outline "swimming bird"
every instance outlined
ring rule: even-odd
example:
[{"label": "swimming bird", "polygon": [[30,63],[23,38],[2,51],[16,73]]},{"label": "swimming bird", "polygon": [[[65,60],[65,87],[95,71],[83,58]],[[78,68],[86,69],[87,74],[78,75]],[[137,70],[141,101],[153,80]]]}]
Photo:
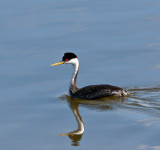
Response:
[{"label": "swimming bird", "polygon": [[62,61],[58,62],[59,63],[52,64],[49,66],[54,66],[64,64],[72,64],[74,69],[73,76],[71,82],[70,88],[69,89],[69,93],[72,98],[76,98],[89,100],[93,100],[102,98],[110,96],[125,96],[129,94],[130,93],[126,90],[119,87],[106,84],[95,85],[91,85],[80,88],[77,87],[77,77],[79,69],[79,62],[78,58],[74,53],[68,52],[69,53],[64,53],[64,56],[62,57]]}]

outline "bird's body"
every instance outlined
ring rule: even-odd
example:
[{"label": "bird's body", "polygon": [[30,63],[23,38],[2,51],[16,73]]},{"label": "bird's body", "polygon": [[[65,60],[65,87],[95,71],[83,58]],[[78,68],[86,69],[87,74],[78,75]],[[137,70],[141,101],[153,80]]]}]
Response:
[{"label": "bird's body", "polygon": [[118,87],[105,84],[100,84],[102,85],[92,85],[88,86],[78,89],[73,93],[74,92],[70,92],[71,97],[75,98],[86,99],[99,99],[104,97],[113,96],[125,96],[129,94],[126,90],[123,89]]},{"label": "bird's body", "polygon": [[72,98],[77,98],[90,100],[93,99],[99,99],[104,97],[113,96],[125,96],[129,94],[129,92],[121,88],[114,86],[105,84],[97,85],[92,85],[81,88],[78,88],[77,85],[77,77],[79,69],[79,61],[77,57],[74,53],[65,53],[63,57],[61,62],[54,64],[50,65],[53,66],[63,64],[72,64],[74,68],[74,71],[70,86],[69,93]]}]

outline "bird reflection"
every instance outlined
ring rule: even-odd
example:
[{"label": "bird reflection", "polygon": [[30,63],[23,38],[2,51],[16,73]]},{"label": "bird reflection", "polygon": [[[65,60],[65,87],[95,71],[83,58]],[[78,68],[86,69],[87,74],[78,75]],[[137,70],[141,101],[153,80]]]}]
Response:
[{"label": "bird reflection", "polygon": [[78,110],[79,104],[77,103],[69,102],[69,105],[74,115],[78,125],[78,129],[74,131],[64,134],[59,135],[62,136],[68,135],[68,137],[72,140],[72,144],[73,146],[77,146],[80,144],[78,143],[81,139],[84,131],[84,124],[81,117],[79,113],[79,108]]},{"label": "bird reflection", "polygon": [[111,110],[113,109],[112,105],[113,99],[116,102],[120,102],[124,100],[124,98],[120,97],[121,98],[113,97],[105,99],[102,99],[98,101],[92,100],[85,101],[81,99],[74,99],[67,95],[63,95],[65,96],[60,97],[60,99],[66,101],[69,105],[69,106],[73,113],[77,122],[78,127],[77,130],[75,130],[71,132],[63,134],[60,134],[60,136],[68,136],[72,141],[72,146],[79,146],[79,143],[82,138],[82,136],[84,132],[84,124],[81,116],[79,112],[79,105],[86,107],[90,109],[94,109],[100,111],[106,111]]}]

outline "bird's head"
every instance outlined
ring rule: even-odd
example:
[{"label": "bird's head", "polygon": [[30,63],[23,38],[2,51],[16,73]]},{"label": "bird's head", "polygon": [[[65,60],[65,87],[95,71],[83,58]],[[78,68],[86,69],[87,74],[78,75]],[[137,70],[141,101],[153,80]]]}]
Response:
[{"label": "bird's head", "polygon": [[62,57],[62,61],[61,61],[57,63],[52,64],[49,66],[54,66],[64,64],[69,64],[76,65],[78,62],[78,58],[74,53],[68,52],[69,53],[64,53],[64,56]]}]

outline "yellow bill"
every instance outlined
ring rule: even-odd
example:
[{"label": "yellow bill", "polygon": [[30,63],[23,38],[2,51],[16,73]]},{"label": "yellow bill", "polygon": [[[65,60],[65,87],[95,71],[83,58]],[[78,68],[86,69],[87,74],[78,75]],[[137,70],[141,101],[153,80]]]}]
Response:
[{"label": "yellow bill", "polygon": [[65,133],[67,134],[61,134],[58,136],[63,136],[70,135],[70,133]]},{"label": "yellow bill", "polygon": [[54,66],[64,64],[64,61],[59,62],[54,64],[49,65],[51,66]]}]

